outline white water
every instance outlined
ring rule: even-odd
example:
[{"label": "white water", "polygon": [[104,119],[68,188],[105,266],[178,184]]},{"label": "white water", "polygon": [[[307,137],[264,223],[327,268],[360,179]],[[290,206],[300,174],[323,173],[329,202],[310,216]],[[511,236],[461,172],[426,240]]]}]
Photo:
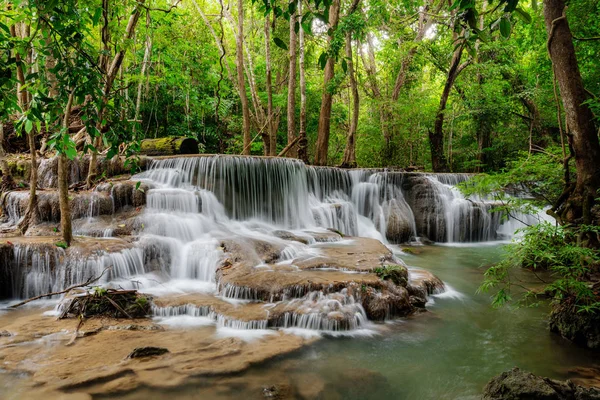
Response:
[{"label": "white water", "polygon": [[[211,293],[230,301],[258,299],[258,294],[251,289],[218,284],[216,274],[226,255],[220,244],[233,238],[238,242],[258,240],[280,246],[282,250],[274,262],[283,265],[292,265],[294,259],[316,257],[322,245],[306,232],[330,233],[328,227],[347,235],[375,238],[384,243],[413,241],[420,236],[447,243],[482,242],[510,237],[520,223],[512,221],[501,225],[499,217],[489,213],[491,205],[483,199],[465,199],[455,185],[469,177],[465,175],[430,175],[361,170],[348,171],[331,168],[308,167],[296,160],[214,156],[177,158],[153,161],[148,170],[133,178],[148,184],[147,205],[141,217],[143,229],[134,246],[115,252],[65,256],[63,249],[14,246],[11,292],[12,297],[26,297],[57,290],[99,274],[111,267],[99,282],[115,287],[136,288],[152,294]],[[326,295],[299,288],[287,293],[290,310],[272,326],[267,326],[267,321],[239,321],[229,319],[210,310],[193,311],[189,309],[153,310],[163,324],[178,326],[215,324],[224,335],[231,330],[264,330],[271,327],[328,332],[351,330],[368,332],[369,322],[361,305],[344,292]],[[99,201],[109,197],[101,193],[92,193],[84,213],[86,223],[93,224],[100,212]],[[14,224],[21,218],[23,197],[10,194],[7,198],[8,222]],[[270,269],[249,245],[245,257],[257,267]],[[307,244],[279,238],[280,229],[306,240]],[[115,205],[112,188],[110,194],[113,212],[124,205]],[[352,246],[352,240],[342,240],[337,245]],[[113,232],[109,230],[103,233],[108,236]]]}]

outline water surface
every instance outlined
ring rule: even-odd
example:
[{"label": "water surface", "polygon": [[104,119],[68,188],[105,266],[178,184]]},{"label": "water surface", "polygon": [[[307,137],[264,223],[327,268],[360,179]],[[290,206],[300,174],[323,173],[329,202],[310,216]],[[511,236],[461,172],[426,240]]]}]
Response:
[{"label": "water surface", "polygon": [[[593,365],[599,354],[580,349],[547,330],[545,317],[548,307],[494,310],[490,306],[489,295],[476,293],[486,267],[497,261],[501,257],[503,249],[499,244],[455,247],[438,246],[418,247],[415,255],[405,254],[401,256],[407,264],[431,270],[449,285],[450,291],[433,298],[428,307],[429,312],[406,319],[383,324],[379,327],[380,334],[373,337],[327,337],[295,353],[253,368],[240,376],[200,380],[192,384],[169,391],[142,389],[122,397],[128,399],[160,399],[175,396],[179,399],[192,399],[265,398],[272,386],[286,398],[363,399],[479,399],[485,384],[491,377],[515,366],[549,377],[566,379],[572,367]],[[525,273],[520,278],[526,280],[533,278]]]}]

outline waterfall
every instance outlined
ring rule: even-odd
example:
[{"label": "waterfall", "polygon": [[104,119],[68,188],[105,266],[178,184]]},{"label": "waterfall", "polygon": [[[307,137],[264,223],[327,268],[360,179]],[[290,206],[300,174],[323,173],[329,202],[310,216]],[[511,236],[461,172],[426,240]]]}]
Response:
[{"label": "waterfall", "polygon": [[[343,289],[293,282],[276,296],[259,288],[221,282],[219,269],[237,262],[243,267],[272,273],[274,267],[298,272],[297,261],[318,258],[325,242],[339,241],[339,246],[351,248],[352,240],[343,240],[338,234],[376,239],[387,245],[427,239],[438,242],[473,242],[503,239],[513,234],[520,222],[502,222],[499,215],[491,212],[495,204],[486,198],[465,198],[457,188],[458,184],[469,179],[467,174],[427,174],[380,170],[344,170],[336,168],[306,166],[296,159],[229,156],[199,156],[148,160],[145,171],[131,178],[144,185],[143,196],[133,182],[118,181],[99,185],[94,192],[78,192],[72,202],[76,233],[82,235],[77,246],[64,250],[47,241],[27,239],[13,245],[0,245],[0,298],[24,298],[55,291],[104,273],[98,284],[127,288],[139,288],[151,294],[162,295],[198,293],[215,296],[224,303],[255,302],[272,297],[268,317],[249,320],[234,319],[207,305],[182,305],[174,307],[153,307],[154,315],[162,318],[189,317],[206,318],[218,327],[242,329],[295,328],[329,331],[363,329],[369,320],[358,298]],[[3,198],[4,226],[13,226],[25,215],[28,199],[26,192],[10,192]],[[40,214],[44,222],[58,221],[56,190],[40,191]],[[135,230],[129,231],[123,239],[111,237],[123,213],[135,214]],[[45,186],[55,185],[51,173],[54,163],[42,162]],[[533,217],[524,215],[520,219],[529,221]],[[78,164],[73,164],[74,174],[78,173]],[[92,240],[91,236],[107,236]]]}]

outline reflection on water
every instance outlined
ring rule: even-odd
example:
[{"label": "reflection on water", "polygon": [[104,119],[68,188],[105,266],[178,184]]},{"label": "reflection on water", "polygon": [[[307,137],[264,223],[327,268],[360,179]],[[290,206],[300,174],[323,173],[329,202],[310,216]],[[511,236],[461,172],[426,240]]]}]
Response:
[{"label": "reflection on water", "polygon": [[143,389],[122,397],[128,399],[168,398],[189,399],[271,398],[313,399],[479,399],[486,382],[494,375],[515,366],[546,376],[565,379],[569,369],[578,366],[592,365],[599,355],[580,349],[546,330],[545,315],[547,308],[491,310],[488,295],[476,293],[486,267],[498,260],[503,250],[498,246],[454,247],[433,246],[416,248],[417,255],[402,254],[402,258],[410,265],[430,269],[453,288],[453,296],[443,295],[435,297],[428,307],[430,312],[407,319],[383,324],[380,335],[362,338],[324,338],[313,345],[291,355],[257,366],[239,376],[201,380],[169,392]]}]

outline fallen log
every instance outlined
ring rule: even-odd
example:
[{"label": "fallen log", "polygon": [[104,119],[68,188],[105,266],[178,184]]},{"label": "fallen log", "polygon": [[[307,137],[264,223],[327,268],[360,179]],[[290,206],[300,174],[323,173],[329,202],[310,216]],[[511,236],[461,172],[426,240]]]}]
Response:
[{"label": "fallen log", "polygon": [[194,138],[180,137],[164,137],[166,138],[150,139],[144,139],[141,143],[140,153],[146,155],[154,156],[167,155],[190,154],[199,154],[198,142]]}]

